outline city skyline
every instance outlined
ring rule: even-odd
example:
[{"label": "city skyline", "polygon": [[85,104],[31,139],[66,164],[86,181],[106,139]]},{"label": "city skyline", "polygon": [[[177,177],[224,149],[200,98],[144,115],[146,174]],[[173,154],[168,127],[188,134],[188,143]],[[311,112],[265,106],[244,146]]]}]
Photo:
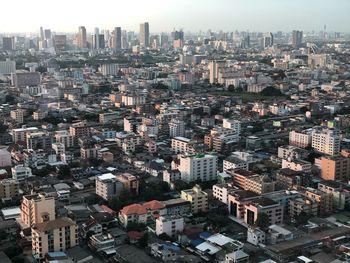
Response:
[{"label": "city skyline", "polygon": [[[111,29],[117,26],[127,30],[139,31],[139,24],[145,21],[150,22],[150,32],[168,32],[175,28],[182,28],[186,31],[211,30],[215,31],[220,30],[228,31],[237,30],[244,30],[265,32],[270,31],[290,31],[297,29],[308,31],[321,31],[327,24],[327,31],[349,32],[347,26],[350,21],[346,11],[350,9],[350,2],[345,0],[338,0],[334,1],[326,0],[319,1],[313,0],[306,1],[298,0],[293,1],[281,0],[268,0],[264,1],[252,0],[247,1],[239,0],[220,0],[215,2],[207,0],[195,0],[191,1],[181,0],[176,1],[170,0],[134,1],[130,3],[123,3],[107,0],[101,5],[83,5],[83,1],[79,0],[72,2],[65,0],[60,1],[60,5],[54,6],[54,12],[41,0],[36,1],[36,5],[20,0],[20,9],[16,11],[16,16],[21,18],[13,21],[13,12],[5,11],[0,18],[0,32],[6,33],[15,32],[36,32],[40,26],[52,29],[57,32],[76,32],[79,26],[85,26],[88,32],[92,32],[95,27]],[[9,10],[13,8],[10,3],[2,3],[3,10]]]}]

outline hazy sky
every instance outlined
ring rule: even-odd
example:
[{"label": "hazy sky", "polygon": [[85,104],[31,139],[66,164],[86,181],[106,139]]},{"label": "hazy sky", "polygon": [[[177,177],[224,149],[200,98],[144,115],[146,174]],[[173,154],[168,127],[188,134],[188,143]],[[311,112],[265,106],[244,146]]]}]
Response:
[{"label": "hazy sky", "polygon": [[335,31],[350,32],[350,0],[94,0],[36,0],[30,1],[26,0],[0,1],[0,32],[38,32],[40,25],[58,32],[77,31],[78,26],[85,25],[88,31],[93,31],[94,26],[103,29],[110,29],[116,26],[120,26],[124,29],[138,31],[139,22],[149,21],[151,32],[169,31],[175,28],[182,28],[187,31],[209,30],[207,29],[230,31],[234,30],[267,31],[289,31],[294,29],[313,30],[318,31],[323,29],[323,25],[327,24],[327,31]]}]

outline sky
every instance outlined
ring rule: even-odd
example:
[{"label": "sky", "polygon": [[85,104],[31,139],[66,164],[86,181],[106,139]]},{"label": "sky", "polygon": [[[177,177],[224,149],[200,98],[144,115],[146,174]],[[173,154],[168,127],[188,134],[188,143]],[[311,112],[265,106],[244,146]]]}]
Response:
[{"label": "sky", "polygon": [[175,28],[190,31],[222,30],[226,31],[243,30],[267,32],[286,31],[297,29],[308,31],[321,31],[326,24],[328,31],[350,32],[350,0],[94,0],[17,0],[0,2],[0,32],[38,32],[40,25],[56,32],[75,32],[80,25],[84,25],[90,33],[96,27],[103,29],[111,29],[118,25],[129,31],[138,31],[140,22],[150,22],[150,32],[168,32]]}]

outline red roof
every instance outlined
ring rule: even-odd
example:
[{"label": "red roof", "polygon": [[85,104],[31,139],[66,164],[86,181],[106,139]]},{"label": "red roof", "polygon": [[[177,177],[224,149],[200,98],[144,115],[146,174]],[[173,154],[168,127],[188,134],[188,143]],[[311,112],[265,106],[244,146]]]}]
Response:
[{"label": "red roof", "polygon": [[120,213],[126,215],[137,214],[139,215],[146,214],[148,210],[155,211],[160,210],[165,208],[165,205],[162,203],[156,200],[154,200],[145,203],[141,205],[142,204],[133,204],[123,207],[123,209],[121,209]]},{"label": "red roof", "polygon": [[109,206],[104,205],[100,205],[100,207],[103,211],[113,215],[115,214],[115,211],[108,207]]}]

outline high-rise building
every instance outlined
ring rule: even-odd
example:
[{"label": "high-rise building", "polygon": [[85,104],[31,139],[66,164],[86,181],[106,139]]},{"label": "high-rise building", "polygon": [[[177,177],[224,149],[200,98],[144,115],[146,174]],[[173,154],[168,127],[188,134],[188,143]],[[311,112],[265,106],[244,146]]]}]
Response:
[{"label": "high-rise building", "polygon": [[220,69],[225,67],[225,61],[211,61],[208,66],[209,70],[209,74],[210,74],[209,78],[209,82],[212,84],[216,83],[218,82],[219,74]]},{"label": "high-rise building", "polygon": [[181,29],[180,31],[174,30],[172,33],[172,39],[175,40],[182,40],[183,42],[184,38],[184,33]]},{"label": "high-rise building", "polygon": [[185,155],[180,157],[180,164],[178,168],[181,174],[181,179],[187,183],[195,181],[209,181],[213,180],[217,178],[217,156],[209,154],[199,154],[195,155]]},{"label": "high-rise building", "polygon": [[340,151],[340,143],[341,139],[339,133],[339,131],[335,129],[315,129],[312,134],[312,147],[318,152],[330,155],[335,155],[339,153]]},{"label": "high-rise building", "polygon": [[95,33],[94,35],[95,39],[94,37],[95,45],[95,49],[99,49],[100,48],[99,43],[99,28],[96,27],[95,29]]},{"label": "high-rise building", "polygon": [[149,23],[147,22],[140,24],[139,40],[141,48],[142,47],[148,47],[149,45],[149,39],[150,35],[149,28]]},{"label": "high-rise building", "polygon": [[185,126],[184,121],[177,119],[172,119],[169,124],[169,136],[173,138],[174,137],[184,136],[185,132]]},{"label": "high-rise building", "polygon": [[52,39],[50,38],[52,37],[51,30],[50,29],[45,29],[44,32],[44,36],[46,40]]},{"label": "high-rise building", "polygon": [[79,31],[77,37],[77,44],[78,48],[84,49],[82,48],[87,48],[87,41],[86,28],[84,26],[80,26],[79,29]]},{"label": "high-rise building", "polygon": [[54,220],[56,216],[55,215],[55,201],[53,197],[47,197],[41,194],[35,194],[31,195],[24,195],[21,204],[21,215],[20,222],[22,228],[28,228],[36,224],[41,223],[48,220]]},{"label": "high-rise building", "polygon": [[65,251],[77,245],[78,243],[78,228],[75,222],[69,218],[65,217],[61,217],[54,220],[46,221],[36,224],[32,228],[32,255],[34,259],[38,262],[44,262],[44,258],[47,253],[52,252],[56,252]]},{"label": "high-rise building", "polygon": [[99,34],[98,38],[99,46],[100,49],[104,49],[105,47],[105,35],[103,34]]},{"label": "high-rise building", "polygon": [[16,62],[14,61],[12,61],[8,59],[5,61],[0,61],[0,75],[3,74],[8,74],[15,73],[16,71]]},{"label": "high-rise building", "polygon": [[40,27],[40,33],[39,38],[40,40],[44,40],[45,36],[44,38],[44,32],[43,27]]},{"label": "high-rise building", "polygon": [[294,30],[292,33],[292,46],[295,48],[297,48],[301,46],[303,38],[303,31]]},{"label": "high-rise building", "polygon": [[18,196],[19,194],[19,182],[13,179],[9,178],[8,178],[0,181],[0,198],[3,199],[10,199]]},{"label": "high-rise building", "polygon": [[182,199],[190,202],[191,204],[191,211],[192,213],[205,212],[208,210],[208,195],[204,190],[203,192],[201,188],[199,185],[195,185],[192,189],[182,190],[181,193],[181,197]]},{"label": "high-rise building", "polygon": [[274,43],[274,38],[272,33],[270,32],[263,34],[262,42],[262,46],[263,48],[272,47]]},{"label": "high-rise building", "polygon": [[54,40],[55,45],[55,49],[59,51],[63,51],[66,50],[67,39],[66,35],[55,35]]},{"label": "high-rise building", "polygon": [[122,36],[121,27],[115,27],[114,32],[113,30],[113,35],[112,48],[115,50],[121,50],[122,44]]},{"label": "high-rise building", "polygon": [[341,156],[333,157],[327,156],[329,157],[321,157],[319,160],[320,167],[321,173],[321,178],[325,180],[339,181],[347,181],[350,177],[350,158]]},{"label": "high-rise building", "polygon": [[15,50],[15,42],[14,37],[3,37],[3,50],[10,51]]}]

